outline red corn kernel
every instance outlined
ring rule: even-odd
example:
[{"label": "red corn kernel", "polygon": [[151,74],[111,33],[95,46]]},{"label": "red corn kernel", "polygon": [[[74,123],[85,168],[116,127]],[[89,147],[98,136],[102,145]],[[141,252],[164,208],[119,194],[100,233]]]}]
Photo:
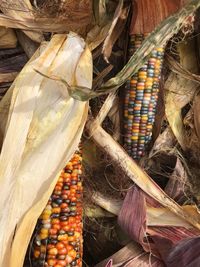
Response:
[{"label": "red corn kernel", "polygon": [[58,251],[66,246],[61,242],[59,242],[56,244],[56,249],[57,247]]},{"label": "red corn kernel", "polygon": [[[58,231],[58,229],[49,229],[49,234],[52,235],[56,235]],[[52,228],[54,226],[53,224]]]},{"label": "red corn kernel", "polygon": [[67,254],[67,250],[64,246],[64,248],[62,248],[58,250],[58,254],[62,255],[66,255]]}]

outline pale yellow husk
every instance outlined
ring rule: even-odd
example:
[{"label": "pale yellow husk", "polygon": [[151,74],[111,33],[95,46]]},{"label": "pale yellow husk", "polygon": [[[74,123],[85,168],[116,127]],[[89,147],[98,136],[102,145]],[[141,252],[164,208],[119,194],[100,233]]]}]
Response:
[{"label": "pale yellow husk", "polygon": [[59,172],[70,159],[77,148],[87,116],[88,110],[88,102],[83,102],[75,100],[69,96],[67,90],[63,88],[55,81],[45,78],[33,70],[37,69],[42,72],[60,76],[66,80],[71,86],[83,86],[89,88],[92,86],[92,56],[84,41],[77,34],[71,33],[68,35],[55,35],[38,58],[29,62],[24,68],[15,81],[13,87],[9,90],[13,90],[9,112],[0,159],[0,189],[1,199],[0,206],[1,210],[0,225],[0,267],[22,267],[25,253],[37,219],[45,206],[56,182]]},{"label": "pale yellow husk", "polygon": [[[187,147],[185,142],[186,140],[185,131],[182,118],[182,108],[190,102],[193,98],[195,93],[199,86],[197,82],[187,79],[182,76],[172,72],[169,76],[165,84],[165,106],[166,116],[170,126],[177,140],[183,149]],[[196,57],[194,40],[192,40],[178,46],[180,58],[181,66],[185,69],[193,73],[197,73],[198,66]]]},{"label": "pale yellow husk", "polygon": [[1,27],[0,25],[0,48],[15,48],[17,44],[17,39],[15,33],[12,29],[9,29],[5,27]]},{"label": "pale yellow husk", "polygon": [[93,14],[92,13],[92,0],[57,1],[57,3],[52,0],[39,1],[35,0],[34,1],[26,0],[0,0],[0,9],[3,14],[0,14],[0,25],[2,26],[21,29],[33,40],[39,43],[44,40],[43,32],[55,32],[60,33],[72,31],[75,31],[84,35],[92,23]]}]

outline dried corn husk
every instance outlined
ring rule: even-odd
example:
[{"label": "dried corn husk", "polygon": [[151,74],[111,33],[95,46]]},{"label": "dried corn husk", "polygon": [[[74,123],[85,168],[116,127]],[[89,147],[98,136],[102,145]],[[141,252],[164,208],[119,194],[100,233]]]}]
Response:
[{"label": "dried corn husk", "polygon": [[[199,82],[196,75],[191,74],[189,71],[197,71],[198,65],[197,67],[196,55],[194,52],[194,45],[192,40],[186,44],[179,49],[180,53],[180,58],[182,65],[178,64],[172,59],[168,57],[168,62],[173,71],[169,76],[165,84],[165,91],[166,89],[165,98],[165,109],[167,118],[170,126],[177,140],[183,149],[186,149],[186,135],[182,118],[182,108],[190,102],[194,98],[195,93],[199,86]],[[193,51],[192,53],[189,51]]]},{"label": "dried corn husk", "polygon": [[148,253],[145,252],[137,243],[133,242],[131,242],[124,247],[113,255],[105,260],[104,260],[96,265],[94,266],[97,267],[116,267],[120,266],[133,267],[131,266],[138,267],[146,267],[150,266],[157,267],[163,267],[164,265],[161,261]]},{"label": "dried corn husk", "polygon": [[4,27],[0,27],[0,48],[12,48],[16,47],[17,41],[16,35],[15,34],[13,30],[12,29],[8,29]]},{"label": "dried corn husk", "polygon": [[[17,1],[10,0],[6,1],[2,0],[0,4],[0,8],[3,13],[9,17],[7,18],[11,21],[15,21],[16,25],[17,24],[23,21],[28,23],[29,20],[34,20],[33,8],[29,0],[22,1],[22,0]],[[44,39],[42,33],[38,29],[34,32],[28,31],[26,31],[26,33],[29,37],[37,42],[41,42]],[[6,25],[3,26],[8,27],[10,26],[5,24]]]},{"label": "dried corn husk", "polygon": [[1,246],[0,261],[0,266],[5,267],[22,267],[24,256],[33,230],[37,220],[45,205],[55,185],[59,171],[63,168],[65,164],[71,157],[77,148],[87,116],[88,108],[88,103],[78,101],[70,97],[67,90],[60,87],[56,82],[46,78],[33,70],[38,69],[44,72],[59,75],[67,80],[70,86],[80,86],[91,88],[92,84],[92,58],[89,50],[82,39],[76,34],[71,33],[68,35],[55,35],[38,58],[30,62],[24,68],[10,89],[13,90],[4,140],[0,157],[0,192],[1,196],[0,239]]},{"label": "dried corn husk", "polygon": [[[166,208],[160,207],[154,207],[146,205],[146,223],[148,228],[153,226],[160,227],[184,227],[188,230],[192,229],[192,226],[188,223],[177,216]],[[123,204],[124,203],[120,200],[116,199],[112,199],[108,197],[104,196],[97,192],[92,196],[92,200],[100,207],[111,214],[114,215],[118,216],[118,215]],[[186,205],[181,207],[192,217],[197,216],[198,212],[196,207],[191,205]],[[130,201],[128,205],[127,203],[126,209],[128,210],[129,206],[133,207],[131,206],[133,205]],[[136,216],[135,214],[132,216]],[[137,221],[136,219],[135,217],[135,221]]]},{"label": "dried corn husk", "polygon": [[[91,23],[92,19],[92,1],[88,0],[83,0],[73,1],[69,0],[63,1],[58,1],[56,4],[54,0],[42,1],[34,1],[34,7],[31,0],[17,0],[19,1],[11,0],[2,0],[0,3],[0,8],[4,15],[0,15],[1,19],[0,25],[3,25],[7,27],[19,28],[25,30],[27,35],[32,39],[37,42],[41,42],[43,38],[42,31],[47,32],[63,32],[74,31],[84,33],[87,26]],[[33,32],[29,31],[33,29]]]}]

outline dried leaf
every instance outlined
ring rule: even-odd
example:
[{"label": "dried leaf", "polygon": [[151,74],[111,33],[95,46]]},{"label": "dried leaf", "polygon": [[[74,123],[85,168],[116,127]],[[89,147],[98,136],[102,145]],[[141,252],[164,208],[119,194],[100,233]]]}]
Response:
[{"label": "dried leaf", "polygon": [[181,200],[184,199],[186,193],[188,189],[189,183],[188,176],[186,171],[183,165],[180,160],[180,159],[177,158],[175,169],[170,177],[166,187],[165,188],[165,192],[178,203],[181,203]]},{"label": "dried leaf", "polygon": [[106,265],[105,267],[112,267],[113,266],[113,262],[112,259],[110,260],[109,261]]},{"label": "dried leaf", "polygon": [[167,90],[166,97],[166,115],[173,132],[182,148],[186,150],[186,134],[184,130],[184,127],[182,118],[181,109],[192,100],[196,91],[199,86],[200,78],[198,75],[191,73],[191,71],[197,72],[197,68],[198,69],[194,46],[194,41],[192,40],[187,43],[188,44],[179,45],[180,56],[180,60],[181,64],[180,64],[173,59],[169,57],[167,58],[167,62],[170,68],[175,74],[172,73],[169,77],[165,85],[165,89]]},{"label": "dried leaf", "polygon": [[178,43],[177,47],[180,57],[180,65],[178,66],[184,66],[184,69],[188,70],[190,73],[197,74],[199,69],[198,68],[198,62],[196,52],[196,42],[195,38],[188,38],[187,42],[182,42]]},{"label": "dried leaf", "polygon": [[91,51],[98,47],[105,39],[108,34],[109,30],[111,26],[111,21],[108,21],[107,24],[102,27],[97,25],[94,26],[88,33],[86,38],[86,42],[87,42]]},{"label": "dried leaf", "polygon": [[130,34],[143,33],[149,33],[153,31],[157,25],[167,17],[174,13],[175,12],[181,7],[182,1],[183,0],[167,0],[169,1],[157,0],[156,2],[150,1],[137,1],[133,0],[133,14],[132,21],[130,29]]},{"label": "dried leaf", "polygon": [[[16,1],[10,0],[2,0],[0,4],[0,8],[3,13],[8,16],[7,18],[14,22],[15,20],[16,22],[16,23],[21,20],[27,21],[32,19],[33,21],[34,17],[33,12],[33,8],[29,0],[23,0],[25,1],[19,0],[16,4]],[[33,32],[27,31],[26,32],[26,33],[30,38],[39,43],[44,40],[42,33],[38,31]],[[6,27],[8,26],[9,28],[9,25],[3,24],[2,25]]]},{"label": "dried leaf", "polygon": [[16,47],[17,43],[17,39],[15,34],[13,30],[11,29],[9,29],[4,27],[0,27],[0,48],[12,48]]},{"label": "dried leaf", "polygon": [[107,0],[93,0],[93,11],[95,19],[97,25],[102,26],[104,24],[108,17],[106,6]]},{"label": "dried leaf", "polygon": [[97,267],[104,267],[110,264],[111,267],[117,267],[121,266],[132,267],[132,266],[137,267],[146,267],[150,266],[157,267],[164,267],[164,264],[158,259],[148,253],[144,252],[143,250],[137,243],[131,242],[123,248],[107,259],[103,261],[96,265],[94,266]]},{"label": "dried leaf", "polygon": [[[190,51],[187,51],[187,54],[183,55],[183,60],[182,64],[184,64],[183,66],[168,55],[166,58],[166,62],[171,70],[175,73],[188,80],[195,82],[199,84],[200,82],[200,76],[189,71],[188,69],[192,69],[192,70],[197,72],[197,66],[196,57],[195,59],[192,57],[191,59]],[[191,62],[192,58],[194,60],[193,62],[193,66],[191,67],[190,65],[192,64]],[[180,59],[182,56],[182,54],[180,54]],[[187,61],[188,59],[188,63],[187,65]]]},{"label": "dried leaf", "polygon": [[57,5],[54,1],[41,1],[44,3],[36,8],[32,6],[31,1],[27,0],[21,0],[17,1],[11,0],[2,0],[0,4],[0,8],[5,15],[0,15],[0,25],[7,27],[18,28],[24,30],[29,37],[33,40],[40,43],[44,39],[41,31],[48,32],[64,32],[75,31],[79,33],[85,33],[86,28],[92,21],[92,1],[88,0],[74,1],[70,1],[68,0],[63,3],[63,2],[58,1]]},{"label": "dried leaf", "polygon": [[[160,208],[159,209],[150,207],[146,208],[146,198],[144,194],[141,190],[134,187],[127,194],[122,206],[122,208],[119,214],[118,219],[120,226],[127,232],[129,237],[141,244],[145,251],[150,252],[156,256],[162,255],[162,258],[165,259],[165,255],[167,255],[172,246],[181,240],[193,236],[199,235],[199,231],[191,227],[186,223],[179,218],[175,218],[173,214],[164,209]],[[194,210],[191,206],[186,207],[188,214],[191,212],[191,216],[194,216]],[[146,216],[148,216],[148,220],[146,225]],[[149,198],[147,195],[147,200]],[[171,225],[173,227],[168,227]],[[155,226],[153,225],[155,222]]]},{"label": "dried leaf", "polygon": [[169,77],[165,84],[166,95],[165,99],[166,115],[171,128],[179,143],[184,150],[185,148],[185,133],[182,118],[181,110],[186,104],[190,102],[193,97],[195,92],[198,87],[198,84],[194,82],[181,77],[182,76],[176,76],[178,75],[172,73]]},{"label": "dried leaf", "polygon": [[166,259],[166,262],[167,266],[172,267],[181,267],[185,266],[190,267],[195,267],[199,266],[200,258],[199,250],[200,246],[200,239],[199,237],[195,237],[193,238],[189,238],[185,240],[182,241],[172,248],[169,254]]},{"label": "dried leaf", "polygon": [[166,128],[164,132],[159,135],[155,142],[153,147],[150,152],[149,157],[153,157],[154,154],[159,153],[163,151],[164,152],[165,150],[165,152],[170,150],[174,147],[176,143],[175,137],[172,132],[169,126],[168,128]]},{"label": "dried leaf", "polygon": [[181,242],[183,242],[192,237],[193,238],[197,237],[200,234],[192,229],[189,230],[181,227],[175,227],[171,228],[167,227],[162,228],[156,227],[152,227],[147,231],[149,231],[152,237],[153,241],[154,241],[161,256],[165,263],[166,263],[166,259],[173,247],[177,245]]},{"label": "dried leaf", "polygon": [[94,132],[93,129],[93,120],[91,120],[86,124],[86,128],[90,136],[92,133],[92,137],[96,144],[102,148],[111,158],[123,171],[128,177],[148,195],[159,203],[173,212],[178,216],[185,220],[198,229],[200,229],[200,217],[198,216],[190,218],[187,213],[173,200],[165,194],[157,184],[138,166],[134,160],[127,155],[122,147],[116,142],[112,138],[103,128],[99,126]]},{"label": "dried leaf", "polygon": [[127,232],[129,237],[133,240],[141,244],[143,244],[143,240],[146,230],[146,203],[143,192],[136,186],[133,187],[133,188],[129,190],[123,203],[122,207],[118,216],[118,222],[121,227]]},{"label": "dried leaf", "polygon": [[9,73],[0,73],[0,83],[7,82],[11,82],[15,79],[18,74],[18,72],[13,72]]},{"label": "dried leaf", "polygon": [[[190,225],[185,221],[180,218],[168,210],[168,209],[160,207],[159,208],[155,207],[148,206],[146,211],[147,213],[147,226],[150,227],[154,226],[155,227],[172,227],[172,232],[174,227],[183,227],[186,229],[192,229],[191,225]],[[189,206],[183,206],[183,209],[188,212],[189,215],[190,213],[190,216],[197,216],[198,212],[196,207],[195,206],[191,206],[187,205]]]},{"label": "dried leaf", "polygon": [[102,51],[104,56],[104,58],[108,63],[108,60],[112,52],[112,50],[113,46],[121,34],[124,28],[128,17],[130,6],[130,4],[124,4],[124,0],[120,0],[118,4],[118,6],[115,12],[111,27],[110,28],[107,36],[104,42]]},{"label": "dried leaf", "polygon": [[[184,220],[183,220],[172,212],[167,208],[160,207],[155,201],[151,201],[151,205],[149,202],[149,197],[148,200],[148,205],[146,205],[146,223],[148,228],[154,226],[169,227],[167,226],[174,227],[184,227],[189,230],[194,229],[191,225]],[[121,209],[122,209],[123,202],[119,200],[115,199],[111,199],[100,194],[96,192],[92,197],[93,202],[112,214],[117,215],[119,214]],[[198,215],[198,211],[196,207],[194,206],[187,205],[181,207],[187,212],[189,216],[194,217],[192,216],[197,217]],[[127,199],[127,204],[125,208],[125,214],[126,212],[127,208],[132,209],[132,204],[130,201],[128,205],[128,201]],[[131,194],[127,195],[131,197]]]}]

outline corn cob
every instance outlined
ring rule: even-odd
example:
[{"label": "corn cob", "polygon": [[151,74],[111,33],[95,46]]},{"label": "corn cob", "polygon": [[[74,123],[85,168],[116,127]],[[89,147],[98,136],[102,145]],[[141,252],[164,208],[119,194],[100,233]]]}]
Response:
[{"label": "corn cob", "polygon": [[[163,48],[160,47],[154,50],[151,55],[148,61],[127,83],[125,95],[124,112],[124,145],[126,150],[131,157],[135,159],[139,159],[144,155],[152,136],[152,130],[155,119],[156,108],[159,88],[159,84],[163,59]],[[129,52],[129,56],[133,55],[144,39],[146,35],[140,34],[135,34],[131,36],[130,43]]]},{"label": "corn cob", "polygon": [[53,192],[48,202],[48,203],[40,217],[38,223],[38,229],[33,246],[33,266],[42,267],[59,267],[82,266],[82,188],[82,182],[80,176],[82,172],[81,167],[82,156],[80,152],[76,152],[71,161],[66,166],[60,176]]}]

